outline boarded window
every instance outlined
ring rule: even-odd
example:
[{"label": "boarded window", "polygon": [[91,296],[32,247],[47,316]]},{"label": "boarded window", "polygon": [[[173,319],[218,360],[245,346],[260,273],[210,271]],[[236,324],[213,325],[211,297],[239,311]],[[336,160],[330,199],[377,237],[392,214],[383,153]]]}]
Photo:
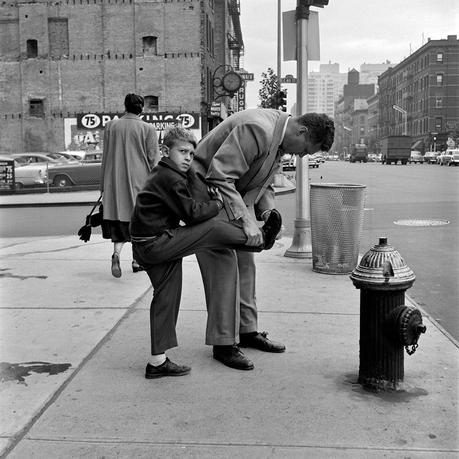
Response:
[{"label": "boarded window", "polygon": [[30,99],[29,104],[29,112],[30,116],[39,117],[43,118],[44,116],[44,101],[41,99]]},{"label": "boarded window", "polygon": [[36,58],[38,54],[38,44],[37,40],[33,39],[30,39],[26,41],[27,47],[27,58]]},{"label": "boarded window", "polygon": [[153,36],[146,36],[142,38],[143,44],[143,53],[146,55],[157,55],[157,37]]},{"label": "boarded window", "polygon": [[12,59],[15,60],[19,58],[19,43],[17,38],[19,33],[19,24],[17,19],[0,19],[0,55],[3,59],[8,60]]},{"label": "boarded window", "polygon": [[49,51],[50,57],[55,58],[69,55],[69,44],[68,23],[68,19],[64,18],[48,18]]},{"label": "boarded window", "polygon": [[158,97],[150,95],[144,97],[144,111],[157,111],[158,109]]}]

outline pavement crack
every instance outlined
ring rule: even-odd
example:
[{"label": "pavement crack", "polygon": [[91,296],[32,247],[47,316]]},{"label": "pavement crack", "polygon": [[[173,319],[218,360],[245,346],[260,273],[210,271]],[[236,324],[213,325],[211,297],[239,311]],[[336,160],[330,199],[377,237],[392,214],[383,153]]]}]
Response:
[{"label": "pavement crack", "polygon": [[8,272],[4,272],[10,270],[10,268],[1,268],[0,271],[0,278],[14,278],[22,280],[30,279],[31,278],[42,279],[46,279],[49,277],[45,275],[19,275]]}]

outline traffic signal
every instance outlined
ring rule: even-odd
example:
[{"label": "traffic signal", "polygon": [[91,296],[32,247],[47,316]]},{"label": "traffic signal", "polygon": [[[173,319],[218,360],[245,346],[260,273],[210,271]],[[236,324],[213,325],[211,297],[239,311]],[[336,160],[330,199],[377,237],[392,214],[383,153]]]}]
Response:
[{"label": "traffic signal", "polygon": [[287,103],[287,98],[286,100],[287,95],[286,91],[282,90],[278,92],[277,97],[277,101],[278,109],[284,111],[284,112],[287,111],[286,105]]}]

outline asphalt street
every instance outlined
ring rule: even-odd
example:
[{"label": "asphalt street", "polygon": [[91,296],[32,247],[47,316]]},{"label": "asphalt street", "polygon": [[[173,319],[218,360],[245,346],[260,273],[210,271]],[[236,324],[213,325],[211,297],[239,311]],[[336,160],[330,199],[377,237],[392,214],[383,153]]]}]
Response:
[{"label": "asphalt street", "polygon": [[[408,293],[432,315],[455,339],[459,339],[459,310],[458,306],[459,252],[457,248],[459,244],[459,168],[430,165],[384,165],[377,163],[353,163],[332,161],[321,164],[318,169],[309,169],[310,183],[350,183],[367,185],[363,230],[360,246],[360,253],[365,252],[378,242],[379,237],[387,236],[389,243],[400,252],[405,261],[416,274],[416,281]],[[277,197],[286,228],[286,235],[291,236],[294,230],[295,204],[294,196],[286,195]],[[447,220],[447,225],[429,226],[437,221]],[[423,220],[422,226],[412,226],[417,220]]]}]

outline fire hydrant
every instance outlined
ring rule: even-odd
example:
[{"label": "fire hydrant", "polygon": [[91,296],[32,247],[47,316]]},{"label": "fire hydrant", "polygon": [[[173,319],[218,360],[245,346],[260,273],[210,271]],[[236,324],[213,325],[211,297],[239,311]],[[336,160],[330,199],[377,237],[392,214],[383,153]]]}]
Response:
[{"label": "fire hydrant", "polygon": [[378,244],[370,249],[362,258],[359,264],[353,271],[350,277],[355,287],[360,290],[360,350],[359,383],[368,388],[375,391],[393,389],[397,390],[404,377],[404,347],[409,355],[414,353],[418,345],[418,340],[421,333],[425,333],[426,328],[422,323],[422,316],[419,310],[405,305],[405,291],[412,286],[415,280],[415,274],[405,263],[399,252],[387,243],[387,238],[381,237]]}]

